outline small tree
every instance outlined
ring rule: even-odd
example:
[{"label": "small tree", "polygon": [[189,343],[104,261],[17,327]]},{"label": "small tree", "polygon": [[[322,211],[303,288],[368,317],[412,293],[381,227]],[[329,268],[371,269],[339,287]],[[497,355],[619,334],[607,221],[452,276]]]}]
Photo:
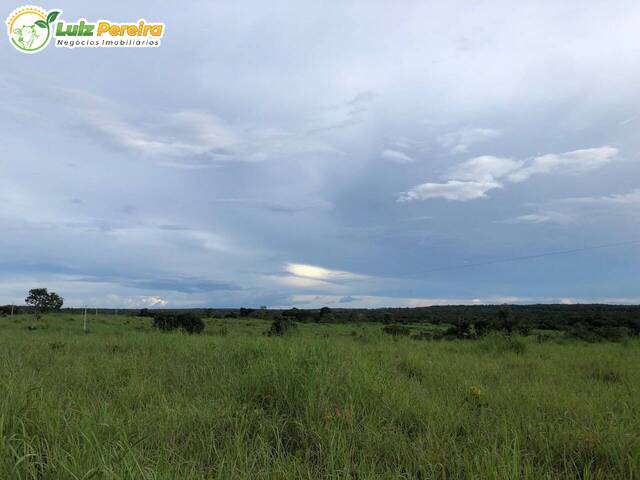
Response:
[{"label": "small tree", "polygon": [[47,288],[38,288],[34,289],[30,289],[28,297],[24,300],[26,304],[33,307],[36,318],[40,318],[41,314],[51,311],[59,311],[63,305],[64,299],[55,292],[48,292]]},{"label": "small tree", "polygon": [[497,318],[494,324],[494,329],[502,331],[508,335],[511,335],[515,328],[518,322],[516,317],[511,307],[507,305],[504,305],[498,310],[497,314]]},{"label": "small tree", "polygon": [[329,323],[333,322],[334,321],[334,317],[331,308],[324,306],[326,307],[322,307],[319,311],[318,322]]}]

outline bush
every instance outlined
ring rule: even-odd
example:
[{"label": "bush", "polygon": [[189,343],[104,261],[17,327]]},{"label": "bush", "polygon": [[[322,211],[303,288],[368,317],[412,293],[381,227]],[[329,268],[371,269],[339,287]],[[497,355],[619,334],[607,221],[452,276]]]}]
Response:
[{"label": "bush", "polygon": [[204,323],[202,319],[196,315],[190,312],[184,313],[158,313],[154,316],[153,325],[156,328],[162,331],[173,331],[179,329],[191,334],[195,333],[200,334],[204,329]]},{"label": "bush", "polygon": [[442,334],[441,339],[474,339],[478,337],[478,334],[476,330],[475,325],[464,321],[459,321],[450,327]]},{"label": "bush", "polygon": [[281,336],[291,332],[296,326],[294,321],[287,317],[277,317],[272,323],[270,329],[265,332],[266,335],[271,336]]},{"label": "bush", "polygon": [[391,324],[383,327],[383,332],[390,335],[397,336],[403,335],[405,336],[410,334],[410,328],[399,324]]},{"label": "bush", "polygon": [[167,314],[156,314],[153,318],[153,326],[158,329],[164,331],[172,331],[178,328],[177,318],[173,315]]}]

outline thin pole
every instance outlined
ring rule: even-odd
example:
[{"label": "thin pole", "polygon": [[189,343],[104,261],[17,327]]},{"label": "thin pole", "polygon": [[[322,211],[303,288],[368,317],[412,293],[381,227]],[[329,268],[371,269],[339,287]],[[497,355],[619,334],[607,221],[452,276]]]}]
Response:
[{"label": "thin pole", "polygon": [[11,317],[15,316],[14,315],[14,307],[12,304],[11,309]]},{"label": "thin pole", "polygon": [[83,329],[86,334],[87,328],[87,310],[88,309],[84,308],[84,322]]}]

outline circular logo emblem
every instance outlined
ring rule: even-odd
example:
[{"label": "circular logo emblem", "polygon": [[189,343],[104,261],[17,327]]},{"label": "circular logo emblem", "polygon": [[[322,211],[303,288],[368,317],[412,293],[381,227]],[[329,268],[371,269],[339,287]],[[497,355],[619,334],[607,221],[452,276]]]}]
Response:
[{"label": "circular logo emblem", "polygon": [[33,6],[23,6],[13,11],[8,17],[6,22],[8,29],[9,40],[14,47],[21,52],[29,54],[38,52],[47,46],[53,34],[53,23],[61,12],[55,11],[47,12],[41,8]]}]

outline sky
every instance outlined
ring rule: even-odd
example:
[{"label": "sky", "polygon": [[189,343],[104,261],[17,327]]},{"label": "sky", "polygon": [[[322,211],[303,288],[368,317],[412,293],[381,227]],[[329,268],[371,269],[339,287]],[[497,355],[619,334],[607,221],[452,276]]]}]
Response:
[{"label": "sky", "polygon": [[[170,1],[86,2],[61,0],[39,4],[46,9],[61,9],[64,20],[160,21],[167,24],[161,47],[153,49],[48,49],[28,56],[0,40],[0,303],[23,304],[29,288],[47,287],[65,297],[65,305],[122,308],[165,307],[367,307],[491,303],[640,303],[640,4],[636,1],[375,1]],[[20,5],[4,2],[5,15]]]}]

